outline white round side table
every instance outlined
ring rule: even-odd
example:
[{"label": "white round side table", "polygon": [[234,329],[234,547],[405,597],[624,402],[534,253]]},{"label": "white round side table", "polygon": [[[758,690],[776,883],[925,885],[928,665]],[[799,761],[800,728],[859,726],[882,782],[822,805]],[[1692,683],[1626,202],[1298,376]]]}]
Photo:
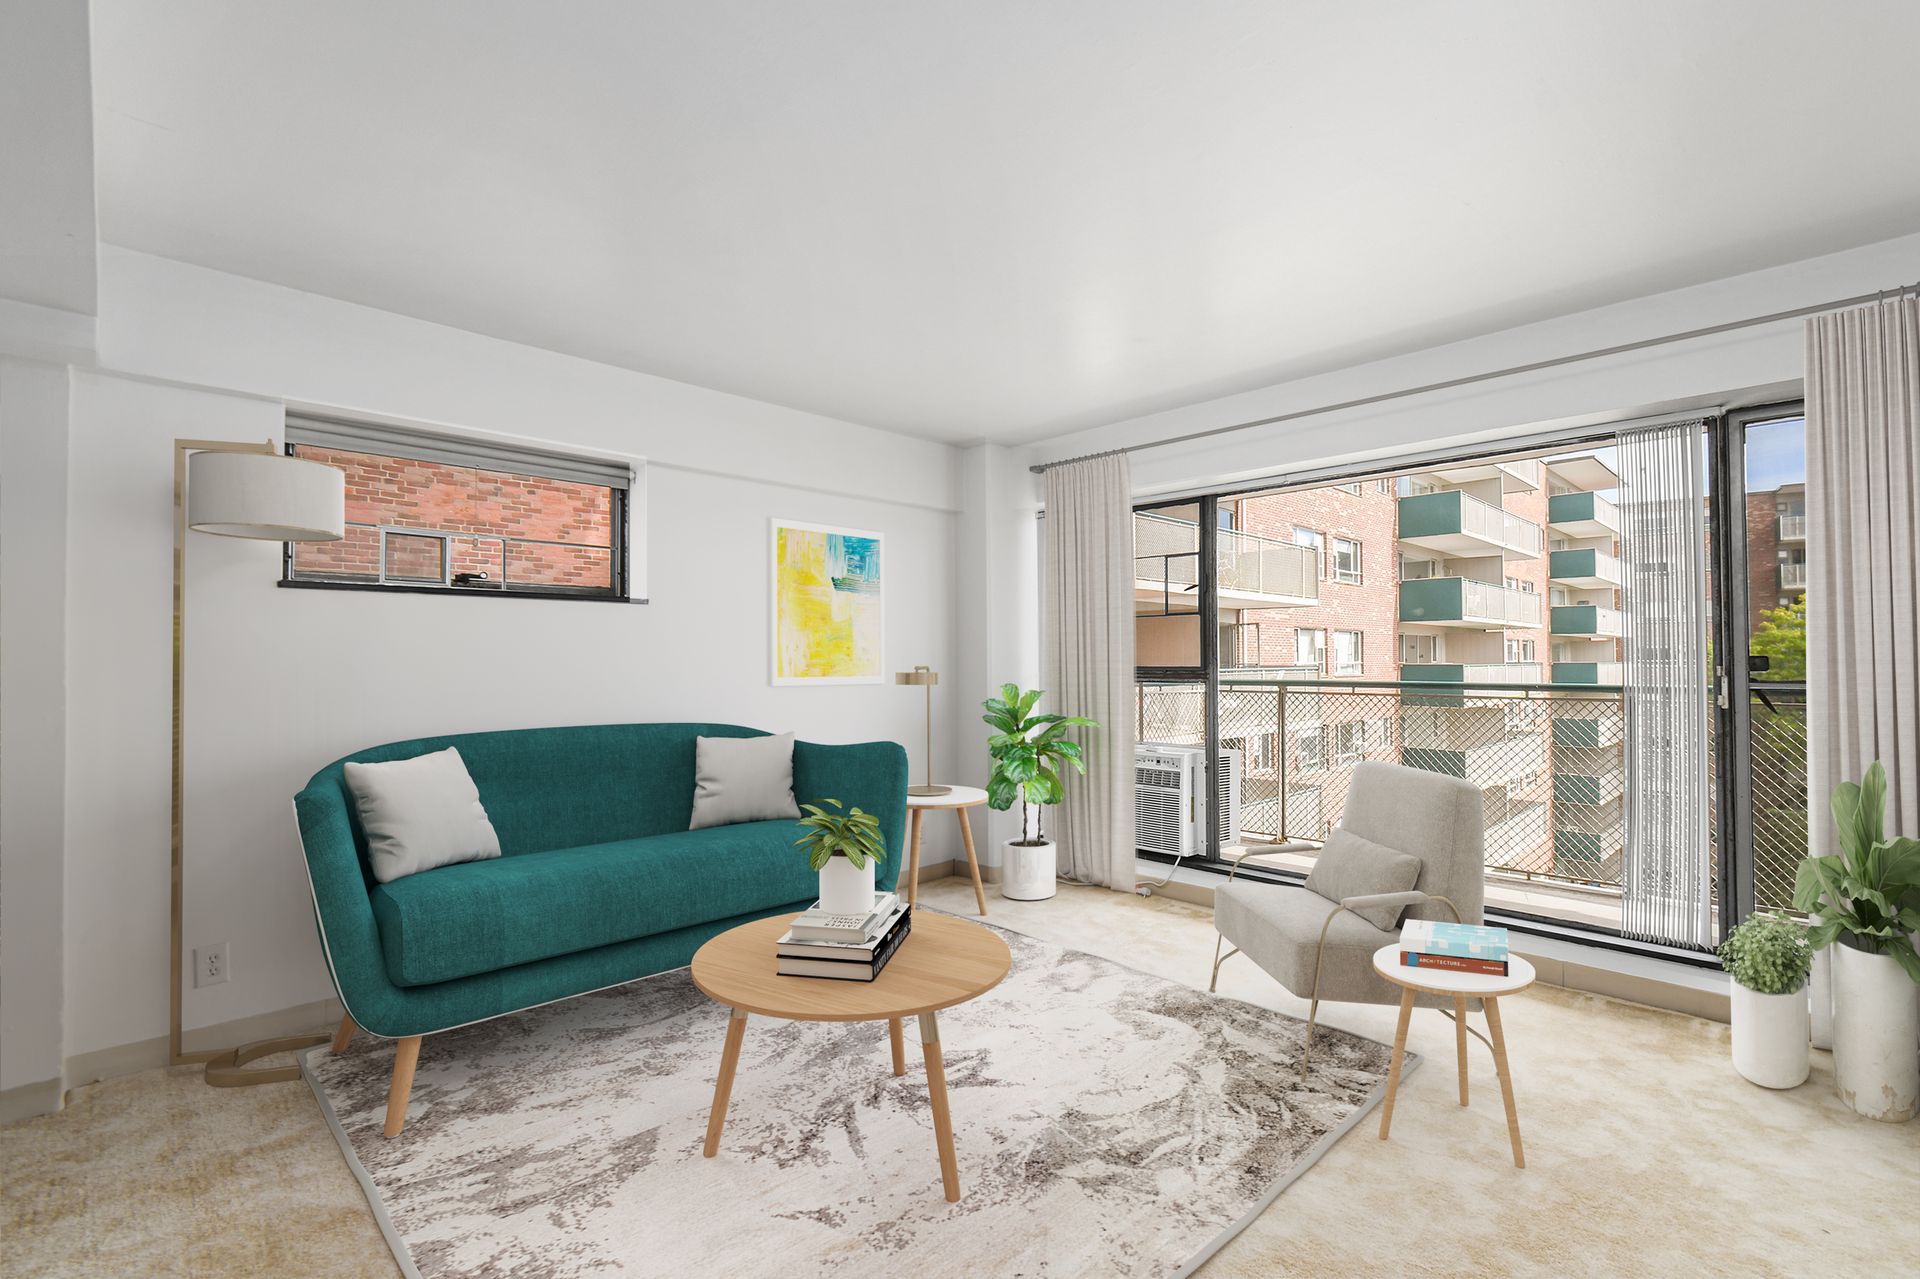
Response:
[{"label": "white round side table", "polygon": [[951,809],[958,819],[980,915],[988,914],[983,886],[967,812],[969,808],[985,805],[988,798],[985,790],[973,787],[954,786],[944,793],[936,795],[908,795],[907,801],[910,815],[910,848],[907,893],[910,906],[917,904],[917,891],[920,862],[921,827],[925,812],[931,809]]},{"label": "white round side table", "polygon": [[1515,1167],[1526,1167],[1498,1004],[1499,997],[1519,993],[1534,983],[1537,974],[1529,961],[1515,954],[1509,957],[1509,973],[1504,976],[1405,966],[1400,962],[1398,942],[1379,948],[1372,956],[1372,965],[1380,975],[1403,990],[1379,1132],[1380,1140],[1388,1138],[1415,995],[1420,993],[1453,998],[1457,1050],[1460,1106],[1468,1105],[1467,1000],[1481,999],[1491,1037],[1489,1041],[1502,1094]]}]

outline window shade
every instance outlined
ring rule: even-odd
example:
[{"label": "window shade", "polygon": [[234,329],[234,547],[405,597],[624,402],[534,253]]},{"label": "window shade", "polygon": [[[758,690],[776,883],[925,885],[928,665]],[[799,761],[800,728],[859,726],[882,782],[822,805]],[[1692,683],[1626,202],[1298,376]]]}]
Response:
[{"label": "window shade", "polygon": [[465,436],[371,423],[289,414],[285,426],[286,442],[385,456],[393,456],[515,474],[530,475],[626,490],[633,485],[633,469],[630,463],[569,453],[478,436]]}]

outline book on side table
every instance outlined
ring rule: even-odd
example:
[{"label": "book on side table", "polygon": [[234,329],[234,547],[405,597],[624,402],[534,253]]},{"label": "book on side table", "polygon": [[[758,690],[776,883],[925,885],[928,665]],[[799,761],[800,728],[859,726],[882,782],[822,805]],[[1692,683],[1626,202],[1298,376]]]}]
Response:
[{"label": "book on side table", "polygon": [[1459,972],[1506,976],[1510,971],[1508,934],[1505,928],[1466,925],[1422,919],[1410,919],[1404,925],[1399,947],[1400,963],[1404,966]]},{"label": "book on side table", "polygon": [[911,930],[911,911],[908,904],[889,892],[877,898],[875,910],[864,919],[854,915],[823,917],[817,907],[797,917],[790,929],[776,941],[776,972],[781,975],[871,982],[878,976]]}]

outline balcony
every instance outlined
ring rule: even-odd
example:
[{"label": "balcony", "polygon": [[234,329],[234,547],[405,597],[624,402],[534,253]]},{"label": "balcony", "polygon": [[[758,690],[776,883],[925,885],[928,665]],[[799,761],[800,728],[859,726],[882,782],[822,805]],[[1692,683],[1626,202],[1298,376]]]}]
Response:
[{"label": "balcony", "polygon": [[[1217,589],[1221,609],[1288,608],[1319,603],[1319,553],[1313,548],[1245,532],[1222,530],[1217,534]],[[1195,523],[1148,512],[1136,512],[1134,519],[1136,602],[1155,605],[1155,611],[1192,612],[1198,608],[1199,530]]]},{"label": "balcony", "polygon": [[1619,746],[1624,740],[1624,725],[1616,699],[1596,700],[1590,704],[1570,700],[1555,707],[1552,728],[1552,739],[1556,749],[1605,749]]},{"label": "balcony", "polygon": [[1557,661],[1552,664],[1551,680],[1554,685],[1589,686],[1616,686],[1624,683],[1624,663],[1612,661],[1580,662],[1563,662]]},{"label": "balcony", "polygon": [[1534,684],[1540,681],[1543,667],[1537,662],[1513,662],[1509,663],[1425,664],[1402,664],[1401,673],[1404,681],[1410,683],[1465,684]]},{"label": "balcony", "polygon": [[1405,543],[1456,557],[1500,556],[1504,559],[1536,558],[1542,552],[1543,534],[1539,525],[1457,490],[1408,496],[1398,499],[1398,539]]},{"label": "balcony", "polygon": [[1803,514],[1798,515],[1781,515],[1778,519],[1777,540],[1781,542],[1801,542],[1806,540],[1807,530],[1807,517]]},{"label": "balcony", "polygon": [[1552,550],[1549,557],[1549,576],[1554,581],[1584,589],[1619,589],[1624,583],[1623,565],[1617,557],[1596,548]]},{"label": "balcony", "polygon": [[1544,468],[1540,459],[1519,459],[1506,461],[1473,463],[1445,467],[1423,473],[1450,484],[1465,484],[1496,478],[1500,479],[1503,493],[1538,491],[1543,484]]},{"label": "balcony", "polygon": [[1549,499],[1548,524],[1556,531],[1572,537],[1587,538],[1616,536],[1620,529],[1619,511],[1615,504],[1593,492],[1575,492],[1556,495]]},{"label": "balcony", "polygon": [[1783,563],[1778,566],[1781,592],[1798,591],[1805,591],[1808,579],[1807,565],[1803,563]]},{"label": "balcony", "polygon": [[[1464,779],[1482,788],[1502,785],[1514,779],[1545,771],[1547,764],[1546,738],[1540,733],[1509,733],[1485,744],[1464,749],[1445,750],[1409,745],[1403,745],[1401,762],[1408,766]],[[1416,709],[1436,710],[1440,708],[1409,708],[1409,715]],[[1454,713],[1464,713],[1474,708],[1460,708]]]},{"label": "balcony", "polygon": [[1624,633],[1624,614],[1616,609],[1593,605],[1564,605],[1551,608],[1551,634],[1558,636],[1584,637],[1599,640],[1619,639]]},{"label": "balcony", "polygon": [[1542,614],[1541,595],[1457,576],[1407,580],[1400,583],[1399,618],[1402,623],[1478,629],[1529,628],[1540,626]]},{"label": "balcony", "polygon": [[1589,807],[1609,805],[1622,798],[1624,777],[1623,770],[1616,767],[1605,772],[1594,774],[1571,772],[1555,772],[1553,779],[1553,795],[1556,805],[1577,805]]}]

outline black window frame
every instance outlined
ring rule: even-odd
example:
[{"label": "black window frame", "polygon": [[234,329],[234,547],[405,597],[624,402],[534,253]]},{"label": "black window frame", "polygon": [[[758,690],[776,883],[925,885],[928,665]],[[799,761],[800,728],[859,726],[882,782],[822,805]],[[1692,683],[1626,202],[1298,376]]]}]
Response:
[{"label": "black window frame", "polygon": [[[295,576],[295,542],[282,543],[280,587],[304,590],[351,591],[462,597],[559,600],[642,605],[649,601],[631,595],[631,487],[607,483],[610,498],[609,581],[607,588],[502,584],[485,586],[459,582],[385,581],[360,578]],[[403,451],[408,433],[395,427],[380,452],[379,442],[370,440],[365,447],[341,445],[342,450],[405,461],[432,461]],[[514,539],[508,535],[397,527],[389,530],[403,536],[535,541],[540,539]],[[443,463],[488,473],[524,476],[574,483],[592,483],[575,476],[544,474],[539,469],[499,470],[474,461]],[[291,458],[305,441],[287,438],[282,451]]]}]

